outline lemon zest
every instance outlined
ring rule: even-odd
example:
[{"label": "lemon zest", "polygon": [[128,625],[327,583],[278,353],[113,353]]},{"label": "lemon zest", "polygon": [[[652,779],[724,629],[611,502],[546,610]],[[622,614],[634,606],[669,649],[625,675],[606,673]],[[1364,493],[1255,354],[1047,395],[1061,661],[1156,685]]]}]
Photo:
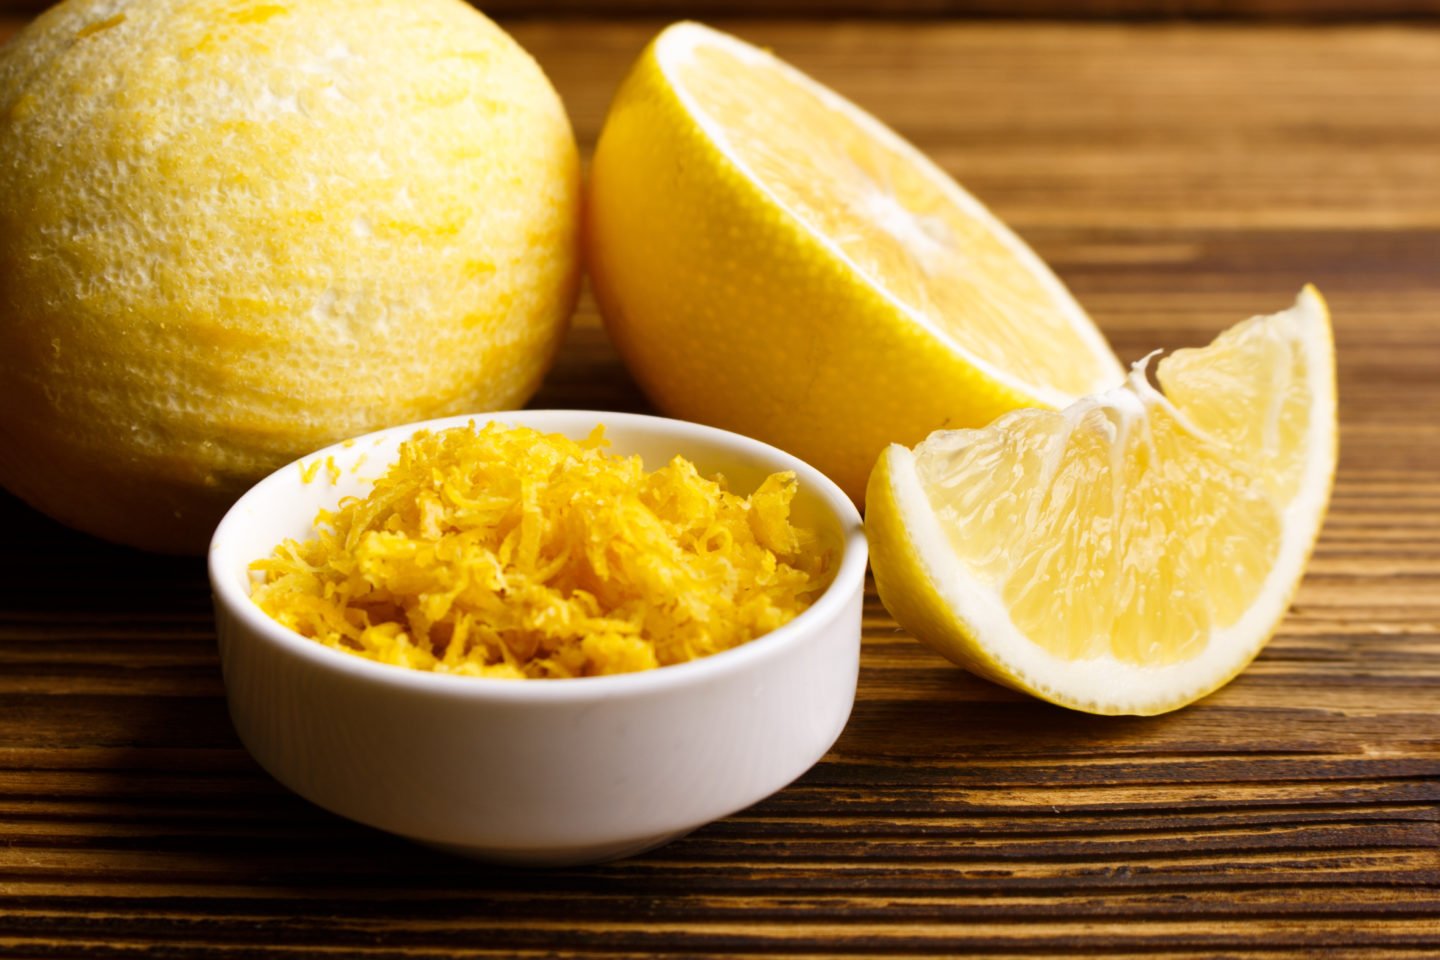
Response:
[{"label": "lemon zest", "polygon": [[685,662],[738,646],[791,621],[821,593],[833,573],[832,555],[813,530],[792,523],[791,506],[798,485],[793,473],[771,474],[748,498],[730,492],[723,477],[706,478],[682,456],[648,474],[640,457],[609,454],[602,425],[583,441],[492,423],[478,430],[471,426],[417,434],[400,446],[397,460],[364,498],[346,497],[334,511],[321,510],[313,539],[284,541],[271,556],[255,562],[254,601],[280,624],[328,646],[383,663],[443,673],[502,678],[563,678],[625,673]]}]

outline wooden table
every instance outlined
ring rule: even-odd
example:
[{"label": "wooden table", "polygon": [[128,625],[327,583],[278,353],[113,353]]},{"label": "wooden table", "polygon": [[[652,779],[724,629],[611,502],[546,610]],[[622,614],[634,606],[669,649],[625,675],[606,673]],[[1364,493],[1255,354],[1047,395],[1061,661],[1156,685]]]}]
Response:
[{"label": "wooden table", "polygon": [[[567,956],[866,955],[1440,956],[1440,314],[1440,32],[1421,26],[1334,26],[947,24],[914,22],[723,23],[775,50],[880,114],[990,203],[1055,265],[1128,361],[1156,346],[1196,345],[1243,316],[1284,307],[1307,279],[1329,295],[1338,323],[1343,456],[1330,519],[1292,613],[1264,655],[1235,683],[1190,709],[1154,719],[1093,718],[1034,702],[961,673],[904,636],[870,595],[859,698],[847,732],[818,767],[779,795],[648,856],[600,867],[546,872],[489,868],[431,853],[314,809],[269,780],[237,744],[225,712],[202,562],[144,557],[69,533],[8,499],[0,507],[0,954],[13,957]],[[659,24],[527,20],[513,30],[554,77],[588,145],[623,69]],[[537,405],[645,409],[587,305]]]}]

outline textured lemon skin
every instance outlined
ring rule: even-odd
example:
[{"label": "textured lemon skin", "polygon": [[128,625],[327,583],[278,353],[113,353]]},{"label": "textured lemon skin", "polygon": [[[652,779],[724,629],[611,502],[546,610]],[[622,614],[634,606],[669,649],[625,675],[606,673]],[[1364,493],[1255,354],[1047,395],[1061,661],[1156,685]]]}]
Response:
[{"label": "textured lemon skin", "polygon": [[669,414],[764,439],[818,466],[859,503],[875,458],[890,441],[914,445],[935,429],[980,426],[1011,409],[1041,402],[984,375],[880,292],[726,158],[692,116],[659,65],[654,42],[640,57],[617,94],[598,140],[587,198],[586,254],[592,282],[609,334],[633,376],[654,404]]},{"label": "textured lemon skin", "polygon": [[251,482],[282,463],[337,439],[390,424],[467,411],[520,406],[537,387],[564,333],[579,284],[579,167],[573,136],[558,97],[534,61],[494,24],[458,0],[251,2],[243,0],[68,0],[41,16],[0,52],[0,484],[64,522],[115,541],[169,551],[201,550],[218,515]]},{"label": "textured lemon skin", "polygon": [[1321,368],[1330,402],[1324,428],[1328,433],[1323,489],[1318,492],[1318,510],[1293,579],[1285,585],[1283,600],[1275,606],[1276,614],[1258,629],[1250,644],[1224,670],[1179,698],[1147,697],[1143,691],[1115,691],[1115,699],[1126,701],[1126,705],[1075,697],[1022,676],[992,655],[985,633],[946,600],[914,534],[915,524],[939,522],[926,506],[922,514],[902,504],[896,472],[912,468],[899,464],[906,452],[899,444],[887,447],[878,458],[867,481],[865,527],[870,549],[871,570],[881,602],[902,628],[932,650],[966,670],[991,681],[1060,706],[1093,714],[1153,716],[1176,710],[1206,697],[1235,679],[1259,655],[1283,621],[1300,584],[1326,514],[1333,483],[1338,442],[1334,400],[1336,390],[1333,335],[1327,304],[1312,287],[1306,289],[1315,296],[1324,319],[1321,354],[1328,362]]}]

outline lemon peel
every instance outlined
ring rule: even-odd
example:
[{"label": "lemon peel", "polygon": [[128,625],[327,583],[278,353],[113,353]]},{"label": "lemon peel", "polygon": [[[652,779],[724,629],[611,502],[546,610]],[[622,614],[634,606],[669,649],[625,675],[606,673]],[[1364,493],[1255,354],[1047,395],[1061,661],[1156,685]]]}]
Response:
[{"label": "lemon peel", "polygon": [[773,473],[747,498],[728,491],[723,478],[705,478],[682,456],[648,474],[640,458],[608,454],[602,426],[584,440],[493,424],[417,434],[401,446],[398,458],[364,498],[346,498],[335,511],[321,511],[314,539],[285,542],[251,568],[263,577],[251,592],[254,602],[284,626],[327,645],[368,659],[421,670],[495,678],[562,678],[624,673],[688,661],[737,646],[787,623],[807,607],[833,573],[829,550],[821,548],[813,531],[792,524],[789,510],[798,486],[793,473]]},{"label": "lemon peel", "polygon": [[537,388],[563,337],[579,286],[579,158],[563,104],[537,64],[508,34],[471,7],[448,0],[274,3],[66,0],[42,14],[0,49],[0,484],[38,509],[86,532],[148,549],[201,553],[221,515],[244,489],[287,462],[349,435],[445,415],[521,407]]}]

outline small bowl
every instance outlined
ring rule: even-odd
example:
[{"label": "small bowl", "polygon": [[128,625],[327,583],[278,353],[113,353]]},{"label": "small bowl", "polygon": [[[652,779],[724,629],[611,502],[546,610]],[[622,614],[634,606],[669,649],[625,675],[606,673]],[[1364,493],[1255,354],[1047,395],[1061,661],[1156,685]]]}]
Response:
[{"label": "small bowl", "polygon": [[[248,750],[273,777],[305,798],[342,816],[434,846],[490,861],[538,865],[576,864],[618,858],[653,848],[763,799],[807,771],[834,743],[851,713],[857,681],[866,544],[859,514],[844,493],[819,471],[778,449],[733,433],[685,422],[638,415],[584,411],[524,411],[454,417],[392,428],[319,451],[270,475],[245,494],[222,519],[211,542],[209,561],[224,678],[232,722]],[[472,421],[523,425],[580,439],[603,422],[615,453],[641,455],[651,471],[681,453],[705,473],[723,472],[736,492],[748,492],[773,471],[795,471],[800,483],[793,516],[818,530],[840,559],[832,584],[814,604],[782,628],[711,657],[645,672],[591,678],[518,681],[463,677],[409,670],[341,653],[284,628],[251,603],[249,566],[285,539],[310,537],[317,511],[364,492],[415,430],[462,426]],[[313,465],[310,483],[301,479],[304,465]]]}]

